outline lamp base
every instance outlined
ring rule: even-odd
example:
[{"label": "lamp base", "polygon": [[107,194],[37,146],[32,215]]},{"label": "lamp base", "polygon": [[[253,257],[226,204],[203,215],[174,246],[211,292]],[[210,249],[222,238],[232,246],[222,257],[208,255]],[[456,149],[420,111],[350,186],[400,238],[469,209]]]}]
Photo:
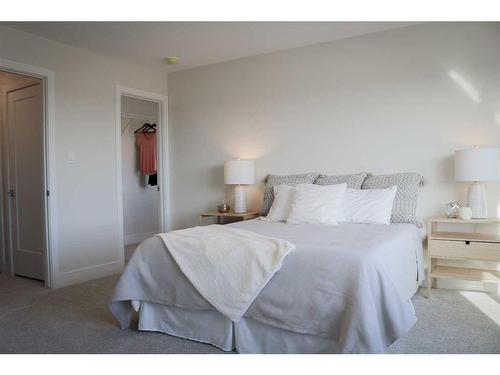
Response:
[{"label": "lamp base", "polygon": [[479,183],[475,182],[475,183],[469,185],[468,191],[467,202],[467,206],[471,208],[472,212],[472,219],[482,219],[487,218],[487,204],[485,190],[483,185]]},{"label": "lamp base", "polygon": [[246,192],[245,187],[240,185],[236,185],[234,188],[234,213],[245,213],[247,212],[246,199]]}]

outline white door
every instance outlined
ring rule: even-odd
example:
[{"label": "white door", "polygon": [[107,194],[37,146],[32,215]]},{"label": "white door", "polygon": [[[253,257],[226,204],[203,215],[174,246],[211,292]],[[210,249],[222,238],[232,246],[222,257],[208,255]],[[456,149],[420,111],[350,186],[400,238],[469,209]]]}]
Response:
[{"label": "white door", "polygon": [[8,151],[7,155],[9,208],[9,240],[12,251],[14,274],[44,280],[45,229],[45,199],[44,154],[43,109],[42,84],[36,84],[31,86],[7,92],[7,127]]}]

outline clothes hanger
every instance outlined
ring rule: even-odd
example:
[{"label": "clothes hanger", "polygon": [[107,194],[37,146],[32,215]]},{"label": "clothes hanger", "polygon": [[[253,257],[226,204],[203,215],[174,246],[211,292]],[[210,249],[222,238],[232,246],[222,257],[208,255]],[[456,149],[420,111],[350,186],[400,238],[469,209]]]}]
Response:
[{"label": "clothes hanger", "polygon": [[156,124],[148,124],[147,128],[145,129],[144,129],[143,133],[156,133]]},{"label": "clothes hanger", "polygon": [[150,133],[155,133],[156,131],[156,124],[152,124],[146,123],[145,124],[135,131],[134,130],[134,134],[138,134],[143,133],[143,134]]},{"label": "clothes hanger", "polygon": [[139,129],[138,129],[134,131],[134,134],[138,134],[143,132],[150,124],[148,123],[143,124]]}]

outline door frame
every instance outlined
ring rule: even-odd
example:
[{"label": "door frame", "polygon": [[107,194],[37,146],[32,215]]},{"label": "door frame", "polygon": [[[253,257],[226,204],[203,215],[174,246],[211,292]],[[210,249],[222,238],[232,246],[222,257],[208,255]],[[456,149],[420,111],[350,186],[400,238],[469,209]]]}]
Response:
[{"label": "door frame", "polygon": [[[44,276],[45,287],[51,288],[54,284],[54,279],[57,274],[58,266],[57,206],[56,181],[56,152],[55,148],[56,144],[55,131],[55,76],[54,71],[40,67],[0,58],[0,70],[38,78],[42,80],[43,90],[43,128],[44,140],[45,189],[47,193],[45,196],[45,233]],[[2,235],[4,252],[7,251],[5,237]],[[11,255],[9,267],[12,273],[13,266],[12,254]],[[3,187],[0,185],[0,192],[3,198]],[[4,259],[2,255],[2,264]]]},{"label": "door frame", "polygon": [[115,107],[116,111],[115,115],[116,123],[116,158],[117,180],[117,193],[118,221],[119,225],[118,232],[118,245],[121,252],[120,257],[124,260],[124,225],[122,165],[122,148],[121,97],[126,96],[158,103],[159,115],[157,130],[158,140],[158,178],[160,190],[160,232],[168,232],[171,228],[171,211],[170,188],[170,164],[168,118],[168,98],[167,96],[141,90],[119,85],[116,85]]}]

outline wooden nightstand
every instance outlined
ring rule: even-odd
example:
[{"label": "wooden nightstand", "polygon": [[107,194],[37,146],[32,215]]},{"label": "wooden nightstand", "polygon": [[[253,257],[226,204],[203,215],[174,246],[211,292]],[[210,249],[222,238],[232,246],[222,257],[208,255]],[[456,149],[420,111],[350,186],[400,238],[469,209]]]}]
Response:
[{"label": "wooden nightstand", "polygon": [[[428,296],[430,297],[431,289],[435,284],[436,278],[448,278],[484,282],[500,283],[500,272],[496,271],[476,269],[464,267],[457,267],[445,266],[433,264],[433,260],[442,259],[449,259],[465,261],[470,260],[476,260],[496,262],[500,262],[500,235],[498,229],[493,233],[477,233],[477,225],[500,225],[500,219],[473,219],[467,220],[439,217],[432,217],[428,223],[428,266],[427,270],[428,288]],[[472,224],[476,225],[476,232],[445,232],[437,230],[440,224],[451,226],[462,224]]]},{"label": "wooden nightstand", "polygon": [[203,218],[213,217],[217,218],[217,223],[222,224],[223,218],[238,219],[243,221],[253,219],[259,217],[259,213],[254,211],[250,211],[245,213],[236,213],[232,212],[224,213],[220,213],[217,211],[213,211],[209,212],[203,213],[199,216],[200,225],[203,225]]}]

